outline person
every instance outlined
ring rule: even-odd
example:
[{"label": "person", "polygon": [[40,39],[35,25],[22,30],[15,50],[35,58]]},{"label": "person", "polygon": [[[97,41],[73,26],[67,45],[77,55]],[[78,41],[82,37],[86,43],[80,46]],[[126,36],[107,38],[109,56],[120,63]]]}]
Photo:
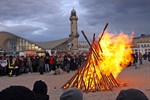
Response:
[{"label": "person", "polygon": [[19,69],[18,65],[19,67],[19,62],[18,58],[19,57],[15,58],[14,69],[14,75],[18,76],[19,74],[20,67]]},{"label": "person", "polygon": [[2,68],[2,74],[1,72],[2,76],[4,76],[6,75],[6,67],[8,63],[7,62],[6,58],[4,57],[2,57],[2,61],[1,59],[0,64]]},{"label": "person", "polygon": [[60,97],[60,100],[83,100],[83,95],[82,91],[77,88],[70,88],[66,90],[65,90]]},{"label": "person", "polygon": [[138,66],[138,54],[137,51],[134,55],[134,64],[136,70]]},{"label": "person", "polygon": [[123,90],[122,89],[116,98],[116,100],[148,100],[147,96],[141,91],[137,89],[134,89],[130,88],[132,89]]},{"label": "person", "polygon": [[35,82],[33,86],[33,91],[37,97],[37,100],[49,100],[49,95],[47,95],[48,88],[47,87],[46,83],[44,81],[40,80],[39,80]]},{"label": "person", "polygon": [[45,67],[45,72],[49,72],[50,71],[49,66],[49,56],[47,56],[44,58],[45,64],[44,69]]},{"label": "person", "polygon": [[37,72],[38,60],[39,60],[37,56],[33,56],[32,60],[31,58],[32,64],[32,66],[33,72]]},{"label": "person", "polygon": [[27,70],[27,74],[29,72],[33,72],[32,65],[31,57],[27,57],[26,64]]},{"label": "person", "polygon": [[44,73],[44,68],[45,62],[43,57],[41,56],[38,62],[39,64],[39,71],[42,76]]},{"label": "person", "polygon": [[49,58],[49,52],[47,51],[45,51],[45,56],[48,56]]},{"label": "person", "polygon": [[11,86],[5,89],[0,92],[0,100],[37,100],[36,95],[28,88],[24,86]]},{"label": "person", "polygon": [[50,55],[49,60],[49,70],[51,71],[53,69],[54,65],[54,59],[53,55]]},{"label": "person", "polygon": [[64,58],[62,54],[59,54],[57,58],[56,59],[57,64],[56,62],[56,64],[57,68],[61,68],[64,60]]},{"label": "person", "polygon": [[148,61],[150,61],[150,52],[148,52]]},{"label": "person", "polygon": [[68,54],[65,58],[64,56],[64,70],[68,72],[69,74],[70,70],[70,56]]},{"label": "person", "polygon": [[143,57],[142,53],[139,53],[139,60],[141,66],[142,64],[142,57]]},{"label": "person", "polygon": [[15,57],[10,56],[8,62],[9,75],[9,77],[12,77],[14,72],[14,67],[15,61]]}]

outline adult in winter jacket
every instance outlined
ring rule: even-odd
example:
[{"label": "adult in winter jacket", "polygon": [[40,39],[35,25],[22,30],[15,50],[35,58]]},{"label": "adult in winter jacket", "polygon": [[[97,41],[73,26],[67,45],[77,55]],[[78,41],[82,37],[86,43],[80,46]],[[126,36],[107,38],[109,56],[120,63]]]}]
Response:
[{"label": "adult in winter jacket", "polygon": [[122,89],[116,98],[116,100],[148,100],[147,96],[141,91],[137,89],[134,89],[130,88],[132,89],[123,90]]},{"label": "adult in winter jacket", "polygon": [[47,95],[47,90],[48,92],[47,86],[45,82],[41,80],[39,80],[35,82],[33,86],[33,91],[37,97],[37,100],[49,100],[49,95]]},{"label": "adult in winter jacket", "polygon": [[32,91],[28,88],[24,86],[12,86],[8,87],[0,92],[0,100],[37,100],[37,99],[34,93],[32,92],[34,91]]},{"label": "adult in winter jacket", "polygon": [[43,76],[44,72],[44,68],[45,62],[43,57],[40,57],[38,62],[39,66],[39,70],[40,74],[42,74]]},{"label": "adult in winter jacket", "polygon": [[1,72],[2,76],[4,76],[6,75],[6,67],[8,63],[7,62],[6,58],[4,56],[0,62],[0,64],[2,68],[2,74]]},{"label": "adult in winter jacket", "polygon": [[83,100],[83,96],[82,91],[77,88],[70,88],[66,90],[65,90],[60,97],[60,100]]}]

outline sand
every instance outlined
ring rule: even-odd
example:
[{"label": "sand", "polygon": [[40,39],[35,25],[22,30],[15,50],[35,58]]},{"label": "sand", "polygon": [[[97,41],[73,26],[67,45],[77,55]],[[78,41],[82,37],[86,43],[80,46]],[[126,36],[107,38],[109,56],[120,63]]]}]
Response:
[{"label": "sand", "polygon": [[[120,91],[120,90],[125,89],[134,88],[139,89],[144,92],[149,99],[150,99],[150,62],[146,61],[143,61],[143,65],[139,65],[140,67],[140,69],[135,69],[133,66],[125,68],[119,75],[117,79],[118,82],[123,82],[127,83],[127,86],[115,88],[114,87],[113,91],[107,91],[93,92],[83,93],[83,100],[115,100],[116,97]],[[50,97],[50,100],[59,100],[59,96],[61,95],[63,91],[61,88],[63,84],[67,82],[75,73],[75,71],[73,71],[69,73],[64,72],[60,74],[62,75],[53,75],[53,72],[49,73],[44,73],[44,75],[40,75],[39,73],[34,73],[24,74],[20,76],[16,77],[10,77],[6,76],[4,77],[0,77],[0,91],[7,87],[8,87],[11,85],[20,85],[25,86],[31,89],[32,90],[34,82],[38,80],[42,80],[46,82],[48,86],[48,93]]]}]

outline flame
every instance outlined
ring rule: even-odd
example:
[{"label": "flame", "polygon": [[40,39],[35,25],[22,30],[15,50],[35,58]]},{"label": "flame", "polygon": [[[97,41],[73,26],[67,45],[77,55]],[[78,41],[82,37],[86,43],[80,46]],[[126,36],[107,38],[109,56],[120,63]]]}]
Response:
[{"label": "flame", "polygon": [[[106,32],[105,32],[104,36],[103,36],[101,41],[96,44],[99,44],[95,46],[94,44],[93,48],[97,51],[95,52],[98,52],[98,55],[100,55],[102,60],[99,60],[98,62],[98,66],[96,67],[99,67],[101,72],[106,75],[109,76],[111,72],[115,78],[118,76],[118,75],[123,69],[124,68],[132,61],[133,61],[133,59],[131,55],[133,53],[131,47],[132,37],[133,37],[132,35],[130,36],[126,34],[125,35],[122,31],[121,33],[117,35],[118,34],[114,34]],[[98,49],[98,45],[100,45],[102,49],[103,52],[100,52],[99,47]],[[93,61],[94,60],[96,59],[92,57]]]},{"label": "flame", "polygon": [[93,42],[92,47],[90,51],[90,54],[87,61],[83,67],[80,67],[76,74],[62,87],[65,89],[71,87],[76,87],[82,90],[83,91],[95,91],[108,90],[112,90],[113,86],[114,87],[120,86],[119,85],[115,79],[118,75],[133,59],[131,53],[132,55],[131,43],[133,38],[133,34],[130,36],[122,32],[119,34],[114,34],[106,32],[105,32],[102,38],[96,41],[96,40]]},{"label": "flame", "polygon": [[[83,79],[85,82],[85,86],[87,89],[88,87],[90,91],[95,90],[96,86],[95,83],[99,83],[99,79],[101,82],[105,76],[108,77],[112,74],[115,77],[113,78],[117,78],[118,74],[123,70],[123,68],[127,67],[127,66],[133,59],[131,53],[132,55],[131,43],[132,39],[131,37],[133,36],[128,36],[126,33],[125,35],[122,31],[120,34],[116,35],[117,34],[108,33],[106,32],[102,38],[101,41],[96,41],[96,43],[93,43],[92,47],[95,52],[95,53],[91,51],[91,55],[90,55],[85,68],[87,69],[81,71],[82,74],[83,72],[83,76],[79,77],[79,80]],[[110,90],[110,89],[109,85],[106,85],[106,87],[101,87],[100,90]],[[83,88],[79,85],[78,85],[78,88]],[[101,45],[102,50],[101,52],[100,47]],[[110,84],[106,82],[105,82],[104,84]],[[116,86],[118,85],[114,83],[114,86]],[[96,79],[92,79],[93,76]],[[81,81],[79,81],[79,84],[80,84]],[[83,90],[84,92],[84,89],[80,89]],[[109,79],[108,81],[110,81]],[[93,74],[94,73],[96,74]]]}]

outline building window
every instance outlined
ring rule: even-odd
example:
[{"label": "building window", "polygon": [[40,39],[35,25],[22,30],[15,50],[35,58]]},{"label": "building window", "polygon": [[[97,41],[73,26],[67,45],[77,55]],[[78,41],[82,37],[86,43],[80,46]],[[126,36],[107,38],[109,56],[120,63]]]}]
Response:
[{"label": "building window", "polygon": [[11,39],[6,40],[5,45],[6,43],[6,51],[8,52],[12,52],[16,51],[17,41],[17,40],[13,38],[9,38]]},{"label": "building window", "polygon": [[147,49],[144,50],[147,51]]}]

